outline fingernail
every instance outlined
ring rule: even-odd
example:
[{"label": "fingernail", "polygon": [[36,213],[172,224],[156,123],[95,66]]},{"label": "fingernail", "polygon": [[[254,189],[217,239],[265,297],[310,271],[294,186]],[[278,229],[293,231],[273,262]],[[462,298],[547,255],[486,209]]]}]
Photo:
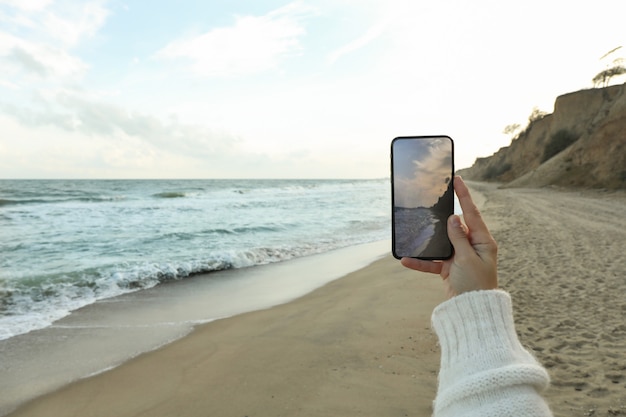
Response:
[{"label": "fingernail", "polygon": [[450,219],[451,226],[454,227],[460,227],[461,225],[460,221],[460,217],[456,215],[452,215]]}]

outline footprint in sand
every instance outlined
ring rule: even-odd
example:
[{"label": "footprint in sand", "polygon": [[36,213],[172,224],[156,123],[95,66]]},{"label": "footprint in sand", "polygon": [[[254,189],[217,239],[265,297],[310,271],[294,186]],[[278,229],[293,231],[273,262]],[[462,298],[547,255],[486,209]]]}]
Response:
[{"label": "footprint in sand", "polygon": [[609,380],[614,384],[618,384],[621,382],[625,380],[624,374],[623,374],[616,372],[609,372],[605,374],[605,377]]},{"label": "footprint in sand", "polygon": [[605,388],[597,388],[592,390],[588,393],[586,394],[590,397],[597,398],[605,397],[610,394],[610,391]]}]

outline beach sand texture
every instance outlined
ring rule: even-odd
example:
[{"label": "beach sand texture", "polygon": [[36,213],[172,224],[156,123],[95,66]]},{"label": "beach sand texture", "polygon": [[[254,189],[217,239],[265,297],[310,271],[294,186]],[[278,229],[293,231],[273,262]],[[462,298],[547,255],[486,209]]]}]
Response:
[{"label": "beach sand texture", "polygon": [[499,244],[499,284],[513,296],[517,331],[523,344],[531,350],[549,371],[552,382],[546,396],[556,416],[607,416],[626,415],[626,213],[626,192],[562,191],[554,189],[518,189],[514,190],[489,190],[486,218]]},{"label": "beach sand texture", "polygon": [[[11,416],[294,416],[429,416],[436,389],[439,356],[436,338],[430,329],[430,313],[443,299],[439,278],[405,270],[391,255],[288,304],[217,321],[199,327],[193,333],[156,351],[146,353],[112,370],[72,384],[20,407]],[[552,375],[552,385],[545,394],[556,416],[626,416],[626,258],[624,252],[626,240],[626,192],[497,189],[495,185],[472,183],[474,194],[482,203],[483,214],[499,244],[500,286],[512,294],[518,333],[524,345],[531,349]]]}]

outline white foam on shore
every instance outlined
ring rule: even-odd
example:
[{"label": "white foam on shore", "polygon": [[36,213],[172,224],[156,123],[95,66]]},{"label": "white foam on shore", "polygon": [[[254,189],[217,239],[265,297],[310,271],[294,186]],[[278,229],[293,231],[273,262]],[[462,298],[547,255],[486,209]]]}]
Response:
[{"label": "white foam on shore", "polygon": [[76,311],[46,328],[0,341],[0,393],[0,416],[5,415],[24,402],[59,388],[75,380],[105,372],[138,355],[161,347],[188,334],[196,325],[285,303],[304,295],[327,283],[366,266],[389,253],[390,241],[381,241],[336,250],[273,264],[211,273],[100,301]]}]

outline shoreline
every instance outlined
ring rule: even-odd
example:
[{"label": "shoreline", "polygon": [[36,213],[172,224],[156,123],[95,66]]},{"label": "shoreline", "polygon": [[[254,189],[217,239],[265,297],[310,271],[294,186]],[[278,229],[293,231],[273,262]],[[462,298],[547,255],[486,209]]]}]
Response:
[{"label": "shoreline", "polygon": [[[437,256],[443,253],[454,253],[447,238],[447,218],[439,213],[433,213],[432,215],[437,219],[434,223],[434,233],[425,249],[421,252],[423,257],[428,257]],[[446,236],[444,239],[436,239],[440,236]]]},{"label": "shoreline", "polygon": [[[289,302],[349,273],[364,267],[389,253],[390,241],[378,241],[344,248],[272,264],[200,274],[178,281],[166,283],[155,287],[102,300],[79,309],[47,327],[0,341],[0,357],[4,358],[0,366],[0,416],[4,416],[19,405],[71,383],[109,371],[140,355],[163,347],[190,334],[200,325],[217,320],[271,307]],[[314,265],[322,265],[316,275]]]},{"label": "shoreline", "polygon": [[142,415],[161,416],[176,415],[195,416],[218,415],[223,416],[266,415],[278,416],[303,415],[327,415],[328,408],[336,415],[350,416],[375,414],[388,415],[391,407],[396,414],[429,415],[435,390],[439,356],[435,337],[430,328],[430,312],[443,298],[439,278],[429,276],[418,277],[389,255],[364,268],[333,281],[294,301],[267,309],[242,314],[198,326],[194,332],[159,349],[143,354],[105,373],[67,385],[56,391],[23,405],[9,416],[133,416]]}]

